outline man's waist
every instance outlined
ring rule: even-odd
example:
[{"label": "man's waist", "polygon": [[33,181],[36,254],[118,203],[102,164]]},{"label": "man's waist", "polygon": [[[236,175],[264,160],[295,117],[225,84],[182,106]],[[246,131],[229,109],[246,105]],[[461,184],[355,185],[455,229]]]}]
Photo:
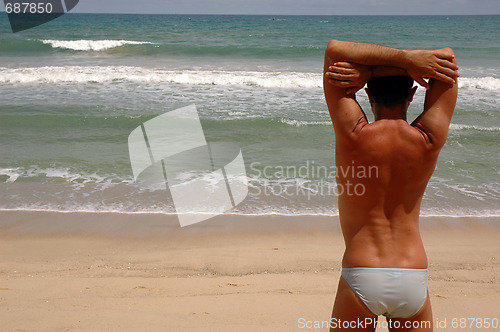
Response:
[{"label": "man's waist", "polygon": [[420,238],[417,239],[411,244],[404,244],[394,245],[393,243],[389,245],[379,244],[380,245],[370,244],[368,240],[363,244],[360,243],[354,244],[347,242],[343,258],[342,266],[350,268],[359,267],[382,268],[410,268],[423,269],[427,268],[428,263],[426,253]]}]

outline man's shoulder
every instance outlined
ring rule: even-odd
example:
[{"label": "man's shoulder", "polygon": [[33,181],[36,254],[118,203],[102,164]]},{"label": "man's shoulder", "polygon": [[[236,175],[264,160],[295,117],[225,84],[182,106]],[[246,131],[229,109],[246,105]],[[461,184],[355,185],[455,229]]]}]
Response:
[{"label": "man's shoulder", "polygon": [[359,133],[367,136],[374,135],[378,137],[388,137],[404,135],[411,135],[415,132],[415,128],[406,121],[401,119],[382,119],[370,123],[366,123],[362,125],[362,129]]},{"label": "man's shoulder", "polygon": [[402,147],[407,148],[420,146],[425,147],[428,143],[424,132],[406,122],[405,120],[388,120],[384,119],[361,125],[357,133],[356,143],[361,146],[374,147],[382,145],[392,147],[395,149]]}]

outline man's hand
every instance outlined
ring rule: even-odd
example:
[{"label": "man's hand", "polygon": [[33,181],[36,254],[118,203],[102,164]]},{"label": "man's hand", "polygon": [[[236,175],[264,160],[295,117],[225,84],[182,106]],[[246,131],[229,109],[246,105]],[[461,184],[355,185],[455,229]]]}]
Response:
[{"label": "man's hand", "polygon": [[365,85],[372,77],[372,73],[371,66],[347,62],[337,62],[333,64],[335,65],[329,67],[325,75],[328,79],[328,83],[338,87],[346,88],[346,94],[353,94],[362,89]]},{"label": "man's hand", "polygon": [[451,48],[444,48],[443,49],[427,51],[422,50],[408,51],[407,56],[407,64],[405,68],[408,74],[418,83],[427,89],[430,89],[430,85],[424,81],[424,78],[433,78],[451,85],[455,84],[455,79],[461,75],[456,71],[460,68],[452,62],[455,57]]}]

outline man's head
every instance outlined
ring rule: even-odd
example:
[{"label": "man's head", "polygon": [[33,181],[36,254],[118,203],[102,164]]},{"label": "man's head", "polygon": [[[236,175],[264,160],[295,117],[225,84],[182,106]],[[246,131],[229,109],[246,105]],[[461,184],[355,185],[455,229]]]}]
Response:
[{"label": "man's head", "polygon": [[367,92],[371,105],[375,104],[387,108],[399,108],[403,107],[405,111],[411,101],[416,90],[412,87],[414,82],[412,78],[408,76],[389,76],[387,77],[376,77],[367,82],[368,87]]}]

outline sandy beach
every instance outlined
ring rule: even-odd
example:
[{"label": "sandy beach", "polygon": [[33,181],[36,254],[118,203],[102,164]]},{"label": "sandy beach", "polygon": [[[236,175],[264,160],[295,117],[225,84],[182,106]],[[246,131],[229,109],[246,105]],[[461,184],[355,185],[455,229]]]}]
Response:
[{"label": "sandy beach", "polygon": [[[180,228],[174,216],[136,214],[27,212],[5,211],[0,213],[0,331],[273,331],[328,330],[324,328],[300,328],[329,319],[340,271],[340,260],[344,248],[337,217],[221,216],[191,227]],[[429,258],[429,287],[434,313],[435,330],[450,331],[485,331],[484,327],[452,328],[452,319],[500,318],[500,265],[500,230],[497,218],[430,218],[422,218],[422,234]]]}]

